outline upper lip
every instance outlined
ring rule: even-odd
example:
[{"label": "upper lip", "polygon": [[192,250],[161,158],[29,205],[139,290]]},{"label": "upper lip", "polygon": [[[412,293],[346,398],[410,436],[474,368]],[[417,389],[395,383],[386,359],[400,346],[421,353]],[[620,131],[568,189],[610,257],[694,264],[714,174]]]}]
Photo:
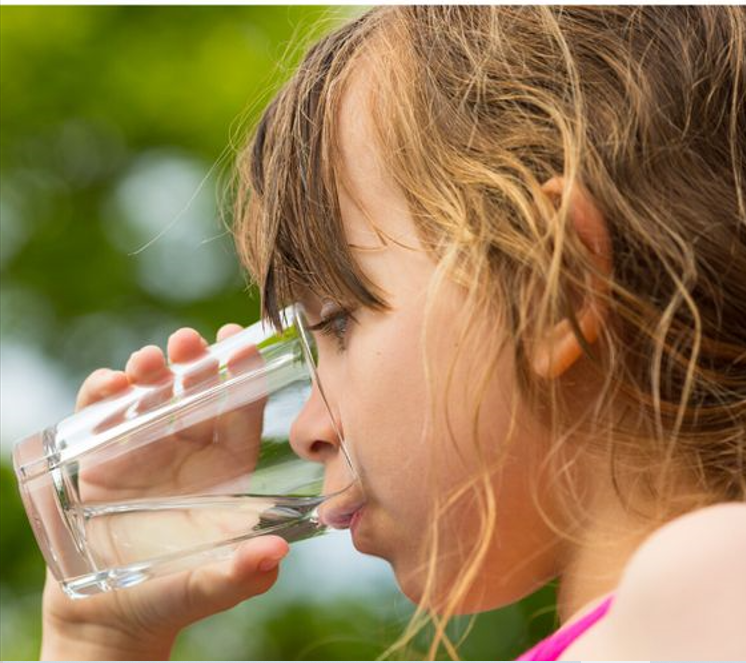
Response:
[{"label": "upper lip", "polygon": [[348,529],[355,513],[363,507],[364,502],[358,502],[349,506],[349,504],[336,506],[334,504],[322,505],[319,510],[319,518],[323,524],[336,529]]}]

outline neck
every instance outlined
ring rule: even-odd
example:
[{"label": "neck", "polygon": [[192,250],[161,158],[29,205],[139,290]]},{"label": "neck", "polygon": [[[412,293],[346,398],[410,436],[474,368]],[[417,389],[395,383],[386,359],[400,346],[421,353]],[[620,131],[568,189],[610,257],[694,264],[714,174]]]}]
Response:
[{"label": "neck", "polygon": [[624,511],[615,499],[607,499],[602,505],[593,510],[593,521],[583,532],[583,543],[575,545],[566,556],[561,574],[557,599],[557,606],[561,625],[575,620],[591,610],[617,588],[629,559],[652,530],[649,523],[645,525]]},{"label": "neck", "polygon": [[[588,502],[588,510],[585,515],[577,542],[566,546],[560,565],[557,608],[561,624],[565,624],[582,616],[591,610],[618,587],[630,559],[644,541],[658,528],[673,518],[698,506],[697,497],[699,493],[692,487],[691,478],[682,474],[668,488],[666,499],[657,508],[636,500],[628,509],[622,505],[616,493],[604,481],[601,488],[596,484]],[[628,495],[624,482],[620,480],[624,492]]]}]

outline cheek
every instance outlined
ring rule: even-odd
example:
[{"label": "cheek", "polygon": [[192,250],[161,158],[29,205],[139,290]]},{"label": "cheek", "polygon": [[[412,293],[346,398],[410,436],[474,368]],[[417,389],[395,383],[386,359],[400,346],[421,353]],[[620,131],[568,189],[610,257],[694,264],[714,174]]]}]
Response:
[{"label": "cheek", "polygon": [[[456,589],[461,591],[462,600],[455,612],[466,614],[499,608],[514,603],[539,588],[556,575],[561,542],[544,521],[534,502],[530,488],[534,440],[529,436],[520,436],[514,441],[526,451],[510,455],[502,472],[491,478],[489,489],[494,499],[491,504],[483,490],[466,492],[441,513],[437,528],[437,546],[433,547],[429,527],[434,518],[433,513],[416,514],[417,509],[429,510],[437,497],[447,498],[447,489],[433,496],[421,475],[413,474],[403,488],[413,505],[399,507],[401,512],[411,516],[408,527],[391,528],[392,535],[384,542],[374,541],[383,556],[391,562],[400,588],[411,601],[420,602],[427,588],[432,552],[438,551],[428,599],[429,606],[439,612]],[[470,475],[457,472],[458,464],[452,462],[446,483],[456,486]],[[475,551],[482,549],[481,561],[476,566]],[[387,512],[373,524],[386,524]],[[473,572],[471,585],[466,574],[466,570]],[[541,503],[551,518],[547,502]],[[374,534],[389,530],[381,526]]]},{"label": "cheek", "polygon": [[344,360],[343,383],[339,407],[352,458],[362,479],[367,501],[366,512],[354,540],[361,551],[383,557],[393,565],[395,570],[409,559],[417,558],[426,542],[421,535],[426,528],[421,524],[428,521],[430,481],[426,471],[431,441],[424,439],[422,434],[426,404],[425,380],[420,358],[419,335],[419,320],[401,310],[391,314],[378,317],[367,325],[362,321],[355,329]]},{"label": "cheek", "polygon": [[[375,336],[359,334],[353,361],[348,362],[348,387],[345,411],[372,503],[364,530],[366,551],[382,556],[392,564],[402,591],[413,601],[418,601],[425,586],[430,547],[428,527],[436,499],[443,499],[481,471],[487,462],[508,463],[493,485],[495,524],[477,584],[469,590],[463,610],[486,609],[512,603],[540,586],[552,576],[555,540],[533,503],[529,483],[542,435],[526,411],[518,410],[515,437],[506,451],[505,439],[510,429],[511,405],[515,388],[511,381],[512,364],[507,358],[494,367],[494,377],[486,388],[478,427],[483,455],[476,454],[472,437],[474,412],[465,395],[470,393],[479,368],[477,352],[466,354],[454,371],[451,387],[426,439],[422,434],[429,403],[417,332],[413,325],[377,325]],[[487,503],[483,494],[468,493],[445,512],[441,522],[438,548],[445,555],[438,563],[437,595],[447,596],[463,576],[463,570],[482,535]],[[442,333],[434,347],[433,371],[441,375],[450,365],[450,354],[455,340]]]},{"label": "cheek", "polygon": [[347,429],[357,442],[353,452],[360,458],[363,468],[376,489],[376,500],[389,501],[387,496],[400,493],[402,477],[417,474],[421,465],[425,442],[422,438],[426,400],[424,373],[421,363],[417,326],[404,315],[393,315],[379,321],[368,330],[360,328],[346,362],[346,388],[341,405]]}]

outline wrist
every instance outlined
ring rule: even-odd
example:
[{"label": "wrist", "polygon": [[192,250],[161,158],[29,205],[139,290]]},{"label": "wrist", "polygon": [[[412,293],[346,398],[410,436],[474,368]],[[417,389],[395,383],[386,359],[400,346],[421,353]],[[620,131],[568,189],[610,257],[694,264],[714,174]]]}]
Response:
[{"label": "wrist", "polygon": [[52,626],[44,623],[40,660],[100,660],[168,660],[176,636],[155,640],[124,633],[116,629],[92,624],[73,624],[68,627]]}]

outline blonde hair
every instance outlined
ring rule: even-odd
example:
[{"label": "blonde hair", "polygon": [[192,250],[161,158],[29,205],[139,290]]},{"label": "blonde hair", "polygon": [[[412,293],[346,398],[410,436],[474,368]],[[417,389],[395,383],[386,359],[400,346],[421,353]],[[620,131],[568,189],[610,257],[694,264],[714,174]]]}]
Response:
[{"label": "blonde hair", "polygon": [[[655,523],[715,502],[746,499],[746,197],[744,193],[746,138],[746,9],[739,7],[486,7],[411,6],[375,8],[318,41],[267,110],[238,161],[234,232],[239,254],[260,287],[263,314],[279,325],[279,310],[304,287],[341,301],[384,310],[387,302],[357,266],[345,242],[336,194],[341,161],[336,130],[340,101],[361,53],[375,54],[373,123],[384,160],[405,195],[423,241],[438,261],[438,279],[451,278],[466,288],[462,338],[501,326],[512,340],[519,397],[546,418],[551,440],[540,475],[555,482],[566,513],[585,512],[573,469],[583,460],[606,464],[620,501],[631,509],[642,492],[655,512],[642,514]],[[566,399],[562,380],[542,380],[528,366],[529,345],[563,318],[570,320],[601,387],[581,411]],[[497,509],[489,469],[463,490],[474,491],[482,516],[482,535],[474,544],[469,563],[436,620],[436,634],[428,656],[434,659],[441,644],[454,659],[458,655],[444,630],[486,556]],[[588,193],[606,221],[611,241],[612,271],[600,271],[569,223],[569,193],[577,186]],[[609,316],[598,343],[589,346],[580,333],[571,303],[586,292],[589,272],[604,285],[599,292]],[[475,380],[474,421],[478,417],[485,389],[503,347],[494,341]],[[435,522],[428,584],[419,608],[399,645],[410,640],[421,624],[434,582],[438,537]],[[542,193],[541,184],[557,174],[564,178],[564,195],[556,209]],[[581,530],[579,523],[559,532],[569,537]],[[444,511],[457,498],[450,495],[439,507]],[[571,444],[582,433],[583,446]],[[475,423],[474,442],[481,449]]]}]

